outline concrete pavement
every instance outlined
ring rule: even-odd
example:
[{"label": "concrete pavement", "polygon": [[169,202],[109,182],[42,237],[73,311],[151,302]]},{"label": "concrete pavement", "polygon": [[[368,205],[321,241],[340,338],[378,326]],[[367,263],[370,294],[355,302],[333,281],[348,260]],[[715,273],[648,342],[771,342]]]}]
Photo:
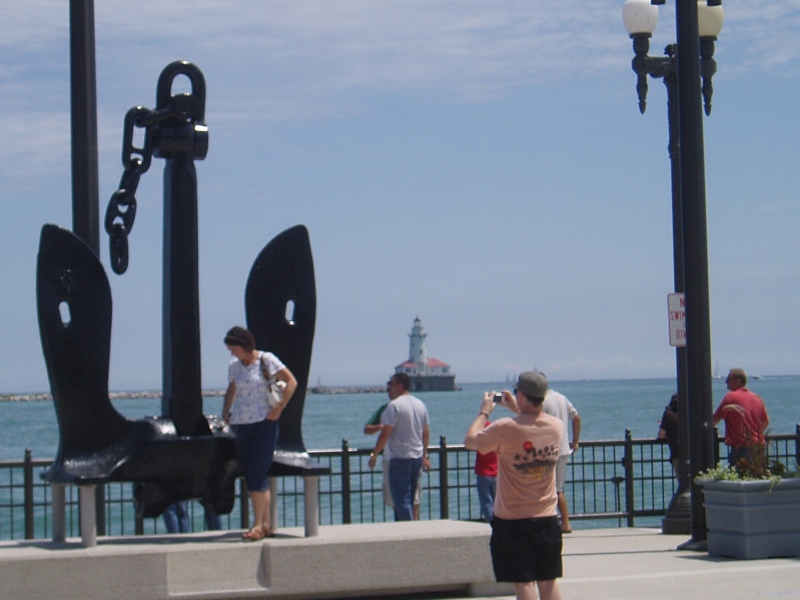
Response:
[{"label": "concrete pavement", "polygon": [[[406,524],[358,525],[321,527],[318,538],[304,538],[300,529],[283,531],[278,538],[253,544],[242,543],[239,532],[224,532],[128,538],[102,538],[96,548],[82,549],[77,540],[58,545],[43,541],[0,543],[0,597],[14,599],[79,597],[88,598],[172,598],[220,600],[235,598],[363,598],[432,600],[466,598],[482,600],[513,600],[513,595],[482,596],[493,592],[503,594],[508,590],[491,584],[488,538],[489,528],[485,524],[450,521],[425,521]],[[800,559],[790,558],[747,561],[709,557],[707,553],[676,549],[688,536],[667,536],[652,528],[578,530],[564,537],[564,576],[559,583],[563,600],[705,600],[800,599]],[[426,588],[456,591],[400,596],[391,593],[421,591]],[[472,581],[468,590],[460,584]]]},{"label": "concrete pavement", "polygon": [[[710,557],[704,552],[678,551],[677,546],[688,540],[688,536],[670,536],[661,534],[659,529],[622,528],[577,531],[564,537],[564,577],[558,582],[564,600],[717,600],[752,600],[756,598],[779,599],[800,599],[800,558],[788,558],[745,561]],[[499,596],[491,600],[512,600],[515,596]]]}]

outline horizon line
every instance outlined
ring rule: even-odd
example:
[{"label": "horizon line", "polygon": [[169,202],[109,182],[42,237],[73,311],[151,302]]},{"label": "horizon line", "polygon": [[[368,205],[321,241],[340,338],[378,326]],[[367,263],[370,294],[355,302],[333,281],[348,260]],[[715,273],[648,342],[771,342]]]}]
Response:
[{"label": "horizon line", "polygon": [[[373,390],[377,392],[385,390],[385,384],[344,384],[340,385],[321,385],[307,386],[307,393],[312,393],[312,390]],[[673,377],[613,377],[607,378],[555,379],[549,380],[554,383],[627,381],[666,380],[675,378]],[[109,392],[109,399],[121,399],[125,397],[129,397],[133,394],[140,394],[144,397],[163,397],[163,390],[149,388],[147,389],[122,389]],[[0,401],[31,400],[43,400],[52,398],[51,392],[29,392],[0,393]],[[780,378],[798,377],[800,374],[769,374],[765,375],[749,375],[747,379]],[[224,395],[225,388],[208,388],[201,390],[201,396],[217,396]],[[456,391],[460,389],[458,385],[466,385],[473,386],[484,384],[512,383],[507,380],[503,381],[498,380],[494,381],[475,381],[458,383]],[[722,379],[720,376],[715,379]]]}]

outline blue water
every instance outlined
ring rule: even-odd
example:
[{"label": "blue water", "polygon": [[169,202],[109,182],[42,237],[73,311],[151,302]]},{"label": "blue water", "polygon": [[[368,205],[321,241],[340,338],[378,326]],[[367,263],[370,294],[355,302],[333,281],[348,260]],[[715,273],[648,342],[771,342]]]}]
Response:
[{"label": "blue water", "polygon": [[[552,382],[552,387],[566,395],[574,403],[582,418],[582,440],[622,440],[626,429],[631,429],[634,438],[651,438],[656,435],[659,419],[675,387],[674,380],[667,379],[575,381]],[[363,434],[363,425],[375,409],[388,400],[384,393],[368,394],[311,395],[306,398],[303,426],[303,436],[307,449],[339,449],[346,438],[352,448],[368,448],[374,446],[375,438]],[[53,458],[58,448],[58,431],[54,409],[50,401],[0,403],[0,460],[21,460],[26,448],[30,448],[34,458]],[[468,427],[477,413],[484,390],[501,389],[508,384],[461,384],[463,389],[453,392],[430,392],[417,394],[428,406],[431,424],[431,444],[438,444],[440,436],[444,436],[449,444],[461,444]],[[771,420],[770,434],[793,433],[800,418],[800,376],[771,376],[749,382],[748,387],[765,400]],[[124,415],[135,418],[160,414],[160,399],[131,399],[114,401],[114,407]],[[221,397],[207,397],[204,403],[204,413],[220,414],[222,402]],[[724,380],[713,380],[713,397],[715,406],[725,393]],[[505,409],[498,408],[495,417],[506,413]]]}]

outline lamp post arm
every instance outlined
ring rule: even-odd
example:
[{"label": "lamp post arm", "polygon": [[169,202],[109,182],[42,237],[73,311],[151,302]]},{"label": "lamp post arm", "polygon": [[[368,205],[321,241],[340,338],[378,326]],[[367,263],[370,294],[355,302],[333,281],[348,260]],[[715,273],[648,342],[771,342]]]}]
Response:
[{"label": "lamp post arm", "polygon": [[713,94],[712,77],[716,73],[717,67],[716,62],[713,57],[715,50],[715,37],[700,37],[700,65],[702,84],[702,93],[704,105],[704,111],[707,116],[711,114],[711,99]]},{"label": "lamp post arm", "polygon": [[631,38],[633,42],[634,57],[631,62],[632,70],[637,74],[637,82],[636,87],[639,104],[640,113],[644,113],[646,109],[646,99],[648,88],[647,80],[648,68],[647,64],[648,60],[649,45],[649,34],[632,34]]},{"label": "lamp post arm", "polygon": [[654,78],[666,78],[672,76],[676,71],[674,55],[669,46],[664,51],[669,55],[652,57],[648,55],[649,49],[649,34],[634,34],[630,36],[633,42],[634,57],[631,62],[632,70],[637,74],[637,82],[636,86],[640,113],[644,113],[646,109],[646,98],[648,89],[647,80],[648,75]]}]

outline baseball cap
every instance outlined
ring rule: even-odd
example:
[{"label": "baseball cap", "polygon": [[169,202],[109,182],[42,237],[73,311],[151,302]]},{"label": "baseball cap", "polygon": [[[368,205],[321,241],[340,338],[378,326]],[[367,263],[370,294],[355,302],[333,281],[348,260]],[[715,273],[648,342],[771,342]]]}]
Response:
[{"label": "baseball cap", "polygon": [[517,383],[516,388],[525,395],[535,398],[544,398],[548,389],[548,381],[544,374],[537,371],[528,371],[520,374]]}]

